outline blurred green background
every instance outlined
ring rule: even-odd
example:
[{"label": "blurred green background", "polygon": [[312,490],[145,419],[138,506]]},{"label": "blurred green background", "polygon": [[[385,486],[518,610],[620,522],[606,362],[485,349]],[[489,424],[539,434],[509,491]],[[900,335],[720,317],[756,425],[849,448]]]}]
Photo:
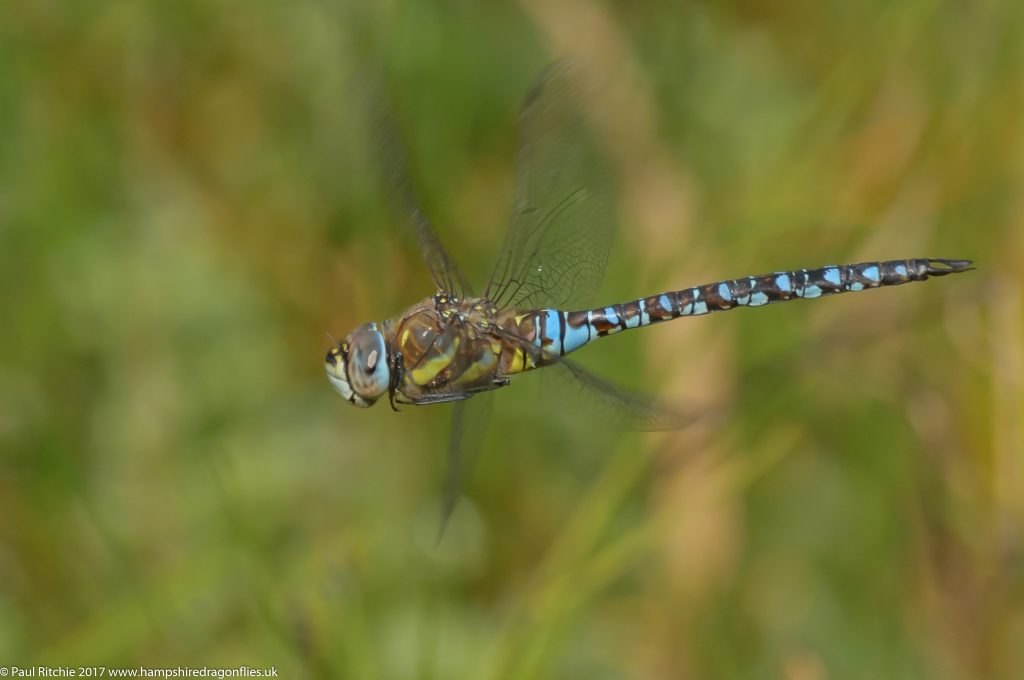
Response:
[{"label": "blurred green background", "polygon": [[[0,664],[277,666],[283,677],[410,678],[1012,678],[1024,675],[1024,4],[1006,1],[569,2],[178,2],[6,0],[0,14]],[[619,233],[601,303],[747,274],[849,261],[927,256],[976,259],[978,272],[912,286],[682,321],[609,340],[581,354],[588,367],[666,398],[713,407],[714,415],[676,434],[592,433],[583,420],[543,406],[531,375],[499,395],[484,449],[443,542],[434,544],[448,417],[447,408],[355,410],[331,391],[322,373],[327,337],[393,314],[433,289],[413,245],[405,243],[368,158],[351,78],[366,61],[383,65],[422,203],[464,268],[479,282],[498,251],[509,210],[519,101],[545,63],[577,53],[612,84],[601,109],[621,184]]]}]

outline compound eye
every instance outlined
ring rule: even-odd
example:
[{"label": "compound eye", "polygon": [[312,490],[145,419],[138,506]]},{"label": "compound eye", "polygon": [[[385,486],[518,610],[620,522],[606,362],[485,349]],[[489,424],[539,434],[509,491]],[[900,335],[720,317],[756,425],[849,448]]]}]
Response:
[{"label": "compound eye", "polygon": [[384,336],[371,325],[360,329],[352,335],[352,348],[350,354],[350,367],[358,370],[349,370],[349,378],[355,393],[368,401],[373,401],[385,393],[390,385],[390,370],[385,360],[386,346]]}]

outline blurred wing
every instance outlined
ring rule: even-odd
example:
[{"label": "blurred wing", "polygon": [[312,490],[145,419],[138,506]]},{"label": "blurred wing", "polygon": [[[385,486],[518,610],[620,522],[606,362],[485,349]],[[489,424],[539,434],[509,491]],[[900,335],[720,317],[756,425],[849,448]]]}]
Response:
[{"label": "blurred wing", "polygon": [[469,399],[455,403],[452,410],[451,428],[447,456],[447,464],[441,503],[441,522],[438,535],[438,541],[442,537],[448,521],[457,504],[468,469],[476,459],[482,449],[486,426],[493,408],[493,393],[487,392],[474,395]]},{"label": "blurred wing", "polygon": [[611,168],[598,151],[585,112],[588,90],[580,68],[561,60],[548,68],[525,98],[520,119],[520,145],[517,158],[517,181],[510,226],[484,296],[502,307],[533,308],[545,306],[571,307],[599,286],[605,268],[611,242],[615,205]]},{"label": "blurred wing", "polygon": [[367,77],[367,83],[361,89],[367,93],[374,141],[386,188],[391,198],[399,207],[406,219],[406,223],[416,241],[433,280],[438,289],[459,297],[466,297],[470,292],[457,266],[442,244],[429,220],[425,216],[416,198],[409,176],[406,154],[398,133],[398,128],[379,76]]},{"label": "blurred wing", "polygon": [[550,392],[552,398],[568,400],[567,408],[578,410],[599,422],[608,423],[622,428],[643,431],[664,431],[681,429],[692,424],[703,416],[700,411],[687,411],[640,392],[631,390],[592,373],[568,359],[562,359],[543,374],[554,381],[555,387]]},{"label": "blurred wing", "polygon": [[507,342],[514,343],[537,363],[547,363],[541,374],[550,381],[551,389],[545,390],[546,398],[558,401],[560,406],[583,413],[596,421],[627,429],[645,431],[664,431],[682,429],[707,416],[710,409],[683,409],[641,392],[631,390],[590,372],[570,359],[564,357],[551,362],[556,357],[539,348],[532,342],[505,329],[491,329]]}]

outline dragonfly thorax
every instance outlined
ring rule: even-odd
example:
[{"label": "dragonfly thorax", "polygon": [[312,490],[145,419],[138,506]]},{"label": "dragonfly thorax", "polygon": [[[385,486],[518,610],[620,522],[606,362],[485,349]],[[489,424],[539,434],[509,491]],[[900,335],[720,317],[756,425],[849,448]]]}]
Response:
[{"label": "dragonfly thorax", "polygon": [[426,400],[452,400],[482,389],[490,389],[508,383],[498,375],[502,345],[494,330],[499,321],[493,304],[480,298],[452,298],[439,295],[421,301],[384,326],[395,360],[393,367],[394,402],[403,403],[422,403]]}]

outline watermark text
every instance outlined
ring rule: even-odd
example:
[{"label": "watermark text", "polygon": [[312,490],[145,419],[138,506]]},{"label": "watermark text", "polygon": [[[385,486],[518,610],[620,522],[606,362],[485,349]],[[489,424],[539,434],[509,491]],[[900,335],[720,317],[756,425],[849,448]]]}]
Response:
[{"label": "watermark text", "polygon": [[150,667],[143,666],[131,667],[89,666],[0,666],[0,678],[63,678],[67,677],[84,678],[274,678],[279,676],[276,666],[260,668],[243,665],[231,668],[200,666]]}]

